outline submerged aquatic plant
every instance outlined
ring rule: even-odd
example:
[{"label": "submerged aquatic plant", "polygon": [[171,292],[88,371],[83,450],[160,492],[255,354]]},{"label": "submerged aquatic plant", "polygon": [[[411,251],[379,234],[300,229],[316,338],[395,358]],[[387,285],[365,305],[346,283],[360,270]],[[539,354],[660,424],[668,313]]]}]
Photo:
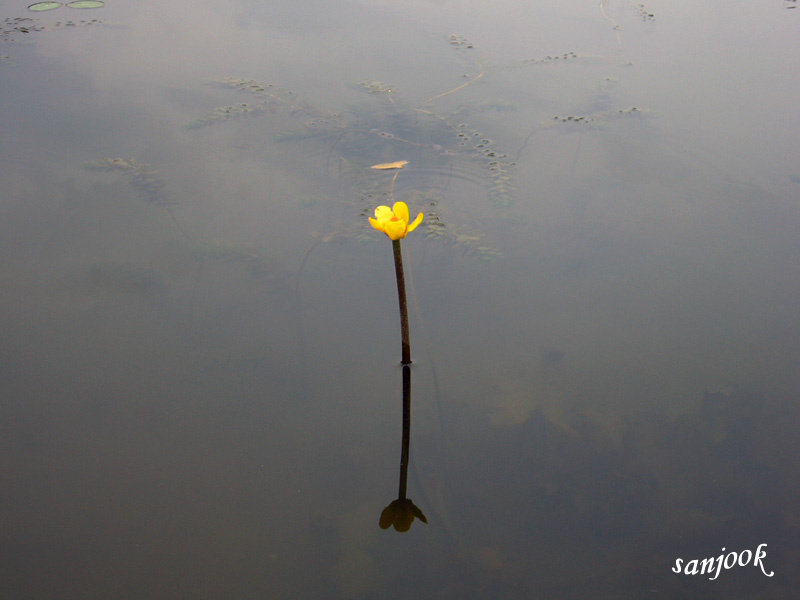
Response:
[{"label": "submerged aquatic plant", "polygon": [[[448,188],[460,175],[454,173],[454,162],[466,162],[480,170],[480,176],[466,178],[486,187],[486,198],[497,207],[509,207],[513,203],[515,162],[495,141],[469,124],[470,115],[492,109],[481,104],[452,106],[442,103],[485,75],[487,71],[474,54],[474,45],[460,36],[452,35],[449,39],[454,50],[462,53],[473,73],[468,79],[419,103],[406,100],[395,85],[367,78],[353,83],[353,87],[370,95],[370,101],[338,111],[326,110],[302,99],[298,94],[276,85],[247,78],[227,77],[209,82],[217,86],[235,90],[249,96],[245,101],[222,106],[184,126],[189,129],[196,129],[241,119],[278,113],[292,117],[298,122],[276,133],[274,139],[279,142],[311,141],[328,145],[325,163],[325,173],[353,179],[355,202],[363,216],[370,216],[376,204],[392,204],[382,197],[384,180],[374,171],[401,168],[407,161],[387,162],[375,165],[373,158],[399,152],[414,153],[414,160],[421,168],[416,171],[413,202],[427,205],[440,204]],[[436,219],[424,224],[425,235],[456,246],[479,259],[495,260],[501,253],[485,241],[479,244],[458,236],[455,229],[460,223],[451,224],[445,221],[440,210]],[[349,225],[327,234],[359,240],[371,239],[364,231],[365,220],[356,228],[349,219]]]},{"label": "submerged aquatic plant", "polygon": [[97,160],[89,161],[84,164],[84,168],[90,171],[103,172],[118,172],[124,174],[139,197],[146,202],[159,206],[169,207],[178,203],[166,193],[166,181],[161,177],[159,172],[152,170],[149,164],[139,162],[133,158],[117,158],[108,157]]},{"label": "submerged aquatic plant", "polygon": [[282,276],[279,267],[267,248],[240,243],[233,243],[221,240],[198,237],[194,234],[190,235],[181,224],[172,209],[181,205],[167,190],[167,181],[147,163],[140,162],[134,158],[105,157],[105,158],[84,162],[84,168],[90,172],[117,173],[124,176],[128,184],[143,202],[165,209],[187,245],[185,247],[193,258],[202,263],[209,261],[223,262],[237,265],[256,279],[266,283],[277,282]]},{"label": "submerged aquatic plant", "polygon": [[[427,217],[420,229],[427,238],[445,243],[483,262],[493,262],[503,257],[501,251],[480,228],[479,221],[464,221],[464,211],[448,213],[450,187],[459,180],[482,185],[493,210],[511,208],[516,198],[517,160],[528,147],[548,142],[540,137],[545,132],[594,131],[614,120],[643,117],[648,111],[619,105],[611,92],[612,78],[604,78],[599,89],[588,92],[589,104],[569,108],[580,112],[550,114],[531,129],[520,131],[520,146],[512,153],[472,122],[476,115],[522,109],[504,98],[483,98],[478,101],[452,102],[466,89],[495,72],[521,68],[549,69],[558,64],[595,63],[605,58],[570,51],[498,65],[486,64],[471,41],[455,33],[447,38],[451,48],[462,56],[466,68],[462,80],[420,102],[407,99],[395,84],[368,78],[353,82],[352,87],[369,95],[369,100],[333,111],[307,101],[292,91],[271,83],[240,77],[225,77],[209,83],[247,95],[245,101],[222,106],[184,126],[193,130],[247,118],[280,115],[280,129],[271,136],[274,142],[312,143],[310,156],[325,156],[324,173],[344,180],[353,188],[348,206],[355,205],[362,216],[371,216],[376,204],[392,204],[394,198],[385,189],[381,171],[402,166],[388,161],[374,166],[375,158],[403,154],[415,162],[413,190],[403,190],[406,202],[427,207]],[[324,240],[347,238],[359,241],[371,240],[365,219],[346,219],[324,234]],[[574,154],[577,162],[580,145]]]}]

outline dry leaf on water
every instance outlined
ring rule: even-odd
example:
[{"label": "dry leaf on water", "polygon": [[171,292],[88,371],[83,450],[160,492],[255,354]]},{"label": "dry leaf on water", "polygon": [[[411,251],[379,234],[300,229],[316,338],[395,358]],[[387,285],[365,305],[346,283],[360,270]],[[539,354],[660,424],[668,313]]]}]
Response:
[{"label": "dry leaf on water", "polygon": [[410,162],[409,161],[404,160],[388,163],[383,163],[371,166],[370,168],[380,170],[396,169],[400,169]]}]

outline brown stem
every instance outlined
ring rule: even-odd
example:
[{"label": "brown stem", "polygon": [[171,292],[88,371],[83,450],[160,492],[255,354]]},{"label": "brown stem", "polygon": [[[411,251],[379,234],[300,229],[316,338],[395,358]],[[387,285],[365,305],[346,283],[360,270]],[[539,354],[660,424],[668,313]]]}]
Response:
[{"label": "brown stem", "polygon": [[401,326],[402,354],[401,364],[406,365],[411,364],[408,314],[404,274],[401,251],[400,240],[392,240],[398,292]]}]

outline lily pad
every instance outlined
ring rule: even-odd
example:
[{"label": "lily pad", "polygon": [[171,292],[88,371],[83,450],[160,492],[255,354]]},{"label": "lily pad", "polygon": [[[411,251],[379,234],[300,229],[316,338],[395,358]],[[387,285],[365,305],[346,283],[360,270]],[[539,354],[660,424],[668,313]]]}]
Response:
[{"label": "lily pad", "polygon": [[68,3],[67,6],[68,8],[85,9],[100,8],[104,6],[104,1],[82,0],[78,0]]},{"label": "lily pad", "polygon": [[52,10],[60,7],[63,4],[59,2],[40,2],[27,6],[29,10],[38,12]]}]

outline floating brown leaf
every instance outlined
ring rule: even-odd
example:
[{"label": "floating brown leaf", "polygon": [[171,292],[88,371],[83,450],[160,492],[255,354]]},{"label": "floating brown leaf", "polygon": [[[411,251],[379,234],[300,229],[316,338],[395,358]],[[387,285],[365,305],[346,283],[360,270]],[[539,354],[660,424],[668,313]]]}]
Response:
[{"label": "floating brown leaf", "polygon": [[400,169],[410,162],[406,160],[401,160],[403,161],[399,161],[388,163],[383,163],[371,166],[370,168],[380,170],[396,169]]}]

